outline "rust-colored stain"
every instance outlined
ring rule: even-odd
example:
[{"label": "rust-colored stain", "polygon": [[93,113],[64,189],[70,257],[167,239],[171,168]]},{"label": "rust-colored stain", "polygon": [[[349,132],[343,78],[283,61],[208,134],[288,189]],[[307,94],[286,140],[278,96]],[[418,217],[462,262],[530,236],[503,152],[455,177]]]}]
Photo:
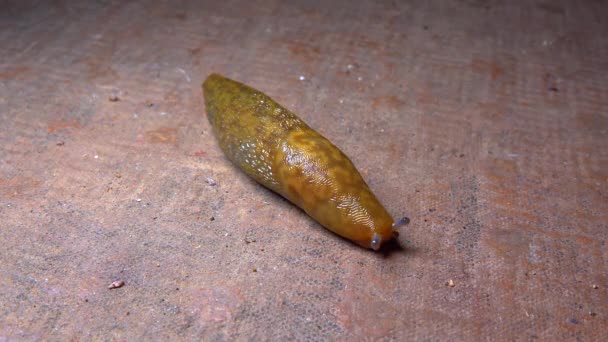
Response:
[{"label": "rust-colored stain", "polygon": [[494,81],[504,74],[504,69],[494,62],[477,59],[472,59],[471,66],[472,70],[476,72],[490,75],[491,79]]},{"label": "rust-colored stain", "polygon": [[479,112],[480,116],[492,122],[503,120],[506,116],[504,110],[500,104],[495,102],[488,102],[486,103],[478,103],[476,107]]},{"label": "rust-colored stain", "polygon": [[18,77],[22,75],[30,70],[30,67],[26,66],[18,65],[19,66],[15,66],[7,68],[0,68],[0,79],[13,79]]},{"label": "rust-colored stain", "polygon": [[519,231],[502,229],[498,230],[492,231],[491,238],[489,237],[483,242],[491,248],[496,254],[496,255],[502,258],[509,260],[515,257],[524,256],[527,254],[529,240]]},{"label": "rust-colored stain", "polygon": [[28,192],[40,186],[40,180],[25,176],[17,176],[10,179],[0,179],[0,192],[3,196],[12,197],[16,197]]},{"label": "rust-colored stain", "polygon": [[384,108],[392,110],[398,109],[404,105],[405,105],[405,102],[396,96],[392,95],[388,95],[386,96],[379,96],[372,99],[372,107],[373,109],[377,109],[381,107]]},{"label": "rust-colored stain", "polygon": [[203,150],[198,150],[193,153],[193,156],[198,157],[205,157],[207,156],[207,152]]},{"label": "rust-colored stain", "polygon": [[198,46],[199,47],[192,48],[188,48],[187,50],[189,54],[193,57],[199,56],[200,55],[202,51],[202,47]]},{"label": "rust-colored stain", "polygon": [[320,51],[319,47],[313,46],[307,46],[300,44],[292,44],[290,45],[289,46],[289,50],[292,54],[300,56],[307,58],[313,58],[319,55]]},{"label": "rust-colored stain", "polygon": [[[97,56],[94,58],[86,58],[82,61],[87,65],[87,74],[90,79],[116,79],[118,76],[117,72],[114,70],[112,66],[104,62],[104,59],[99,59],[103,56]],[[111,52],[107,52],[110,54],[106,57],[111,59]]]},{"label": "rust-colored stain", "polygon": [[57,120],[53,120],[48,124],[47,129],[48,132],[51,133],[64,130],[76,129],[80,129],[82,127],[79,121],[75,120],[65,119],[59,119]]},{"label": "rust-colored stain", "polygon": [[597,104],[598,111],[580,111],[576,113],[576,120],[577,124],[583,129],[591,133],[604,135],[608,134],[608,116],[604,113],[599,112],[599,104]]},{"label": "rust-colored stain", "polygon": [[167,127],[162,127],[152,131],[145,132],[145,137],[146,141],[151,143],[170,144],[175,144],[177,141],[177,131],[175,128]]},{"label": "rust-colored stain", "polygon": [[412,84],[408,86],[415,90],[416,95],[415,100],[416,98],[416,105],[420,108],[424,110],[431,110],[437,105],[439,100],[433,92],[431,88],[428,84]]},{"label": "rust-colored stain", "polygon": [[389,157],[389,162],[399,157],[402,152],[401,146],[397,144],[390,142],[392,143],[389,143],[388,148],[390,159]]},{"label": "rust-colored stain", "polygon": [[380,51],[385,50],[381,43],[367,35],[363,34],[354,34],[349,36],[347,40],[347,44],[348,44],[355,49],[361,49],[365,51]]},{"label": "rust-colored stain", "polygon": [[516,175],[518,171],[518,167],[516,162],[513,160],[495,158],[491,160],[491,165],[488,170],[487,176],[496,181],[496,184],[503,185],[503,181]]},{"label": "rust-colored stain", "polygon": [[552,2],[543,2],[536,4],[537,8],[541,9],[551,14],[558,15],[563,15],[566,13],[564,9],[561,5],[557,4],[555,4]]},{"label": "rust-colored stain", "polygon": [[225,286],[214,286],[214,287],[191,290],[188,296],[191,300],[187,305],[191,314],[202,324],[222,322],[233,319],[238,312],[239,306],[242,300],[242,297],[238,289]]},{"label": "rust-colored stain", "polygon": [[[351,332],[352,336],[365,336],[371,338],[380,338],[389,334],[395,329],[396,323],[394,317],[398,315],[392,303],[379,301],[372,294],[356,292],[356,289],[345,291],[342,300],[336,309],[337,317],[337,322],[347,330]],[[373,324],[367,324],[367,320],[370,314],[377,318]]]}]

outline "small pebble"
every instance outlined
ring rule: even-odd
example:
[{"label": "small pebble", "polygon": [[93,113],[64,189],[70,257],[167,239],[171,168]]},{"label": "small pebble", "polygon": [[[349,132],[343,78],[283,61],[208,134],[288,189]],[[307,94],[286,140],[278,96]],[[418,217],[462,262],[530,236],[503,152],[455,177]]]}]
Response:
[{"label": "small pebble", "polygon": [[217,185],[217,182],[211,178],[207,178],[206,181],[209,185],[213,186]]},{"label": "small pebble", "polygon": [[599,289],[599,286],[597,284],[593,284],[592,287],[594,289]]},{"label": "small pebble", "polygon": [[65,144],[65,142],[63,141],[59,141],[55,144],[58,146],[64,146]]},{"label": "small pebble", "polygon": [[451,279],[447,282],[447,286],[452,287],[456,286],[455,285],[454,281]]},{"label": "small pebble", "polygon": [[114,289],[123,287],[125,284],[126,283],[122,280],[118,280],[113,282],[108,286],[108,289]]},{"label": "small pebble", "polygon": [[299,80],[302,81],[306,80],[305,76],[301,75],[300,77],[299,75]]},{"label": "small pebble", "polygon": [[113,94],[109,96],[108,100],[111,102],[116,102],[120,100],[118,96],[114,94]]}]

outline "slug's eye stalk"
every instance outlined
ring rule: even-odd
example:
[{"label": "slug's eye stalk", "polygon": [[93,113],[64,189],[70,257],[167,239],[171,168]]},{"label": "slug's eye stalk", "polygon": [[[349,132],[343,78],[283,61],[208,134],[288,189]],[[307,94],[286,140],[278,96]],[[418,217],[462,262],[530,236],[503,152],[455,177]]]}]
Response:
[{"label": "slug's eye stalk", "polygon": [[376,251],[380,248],[382,241],[382,236],[380,235],[381,234],[375,233],[372,239],[370,244],[370,248]]},{"label": "slug's eye stalk", "polygon": [[407,217],[402,217],[402,218],[395,222],[392,226],[393,230],[397,230],[400,227],[406,225],[410,222],[410,219]]}]

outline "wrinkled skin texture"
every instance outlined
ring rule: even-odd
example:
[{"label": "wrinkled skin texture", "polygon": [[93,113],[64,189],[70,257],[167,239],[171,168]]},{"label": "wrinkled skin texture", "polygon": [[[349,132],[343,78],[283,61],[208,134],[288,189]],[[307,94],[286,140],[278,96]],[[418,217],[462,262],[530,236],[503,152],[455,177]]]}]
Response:
[{"label": "wrinkled skin texture", "polygon": [[378,249],[382,243],[393,238],[393,219],[379,202],[348,157],[328,140],[312,129],[297,116],[283,107],[261,92],[245,85],[213,73],[203,82],[203,90],[208,117],[218,139],[221,148],[230,160],[256,181],[281,195],[302,209],[326,228],[366,248]]}]

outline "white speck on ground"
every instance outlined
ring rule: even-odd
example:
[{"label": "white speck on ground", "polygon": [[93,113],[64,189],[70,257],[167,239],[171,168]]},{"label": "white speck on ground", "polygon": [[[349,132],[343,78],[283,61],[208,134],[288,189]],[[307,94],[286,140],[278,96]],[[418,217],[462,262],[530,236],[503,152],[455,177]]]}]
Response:
[{"label": "white speck on ground", "polygon": [[176,67],[177,70],[183,74],[187,81],[187,82],[191,82],[191,78],[190,77],[184,69],[178,67],[177,69]]}]

